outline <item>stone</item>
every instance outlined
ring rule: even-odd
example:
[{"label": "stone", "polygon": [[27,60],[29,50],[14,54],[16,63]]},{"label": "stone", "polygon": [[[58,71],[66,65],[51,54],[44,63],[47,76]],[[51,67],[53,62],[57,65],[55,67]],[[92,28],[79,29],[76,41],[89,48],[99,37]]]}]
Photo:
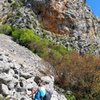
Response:
[{"label": "stone", "polygon": [[7,85],[3,84],[2,83],[0,87],[1,87],[2,94],[6,96],[10,93],[9,92]]},{"label": "stone", "polygon": [[9,75],[13,76],[15,73],[13,69],[10,69],[8,73]]},{"label": "stone", "polygon": [[1,73],[0,76],[0,80],[6,84],[11,81],[13,77],[10,75],[5,73]]},{"label": "stone", "polygon": [[42,81],[46,82],[47,83],[54,82],[54,77],[52,76],[43,76],[45,77],[41,77]]},{"label": "stone", "polygon": [[20,75],[21,73],[21,77],[25,77],[23,78],[27,79],[32,77],[32,75],[28,73],[25,73],[21,71]]}]

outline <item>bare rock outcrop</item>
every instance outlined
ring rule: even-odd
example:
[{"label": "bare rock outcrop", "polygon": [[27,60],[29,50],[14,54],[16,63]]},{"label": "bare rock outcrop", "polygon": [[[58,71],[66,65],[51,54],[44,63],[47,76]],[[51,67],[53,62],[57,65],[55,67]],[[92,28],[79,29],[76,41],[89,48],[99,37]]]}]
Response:
[{"label": "bare rock outcrop", "polygon": [[0,96],[3,96],[7,98],[8,98],[9,96],[10,100],[32,100],[31,96],[29,96],[35,88],[37,88],[37,84],[34,81],[35,76],[41,76],[41,79],[46,83],[45,88],[51,92],[52,93],[52,97],[51,100],[66,100],[65,96],[62,94],[57,92],[54,88],[54,77],[49,74],[47,74],[48,76],[43,75],[40,71],[40,70],[45,71],[47,66],[47,65],[42,62],[41,58],[40,58],[24,47],[21,46],[17,44],[11,40],[11,37],[1,34],[0,35]]},{"label": "bare rock outcrop", "polygon": [[33,10],[36,14],[38,16],[38,20],[43,24],[44,28],[50,31],[56,33],[54,34],[58,34],[62,35],[62,38],[58,37],[58,40],[56,37],[56,42],[62,43],[67,47],[70,49],[74,49],[78,51],[79,51],[79,53],[83,55],[87,52],[91,52],[93,54],[99,55],[100,47],[100,32],[99,28],[100,26],[99,19],[93,14],[91,10],[86,3],[86,0],[43,0],[39,1],[35,0],[32,1],[30,0],[32,5]]},{"label": "bare rock outcrop", "polygon": [[86,3],[86,1],[85,0],[16,0],[11,2],[7,2],[10,0],[4,0],[0,1],[0,9],[1,14],[0,17],[0,24],[8,23],[9,24],[12,26],[20,28],[28,28],[33,30],[34,32],[42,37],[48,38],[49,39],[59,44],[60,43],[64,45],[69,49],[67,50],[72,50],[72,49],[76,50],[81,54],[83,55],[88,52],[96,55],[100,55],[100,21],[92,12]]}]

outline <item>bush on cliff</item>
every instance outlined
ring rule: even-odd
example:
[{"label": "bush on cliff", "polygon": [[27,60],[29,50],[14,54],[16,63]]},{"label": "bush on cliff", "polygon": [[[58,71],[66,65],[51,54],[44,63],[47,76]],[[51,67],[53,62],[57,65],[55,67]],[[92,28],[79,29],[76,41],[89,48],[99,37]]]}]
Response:
[{"label": "bush on cliff", "polygon": [[6,24],[2,25],[0,25],[0,33],[4,34],[8,34],[9,35],[12,31],[12,27],[11,29],[10,25]]}]

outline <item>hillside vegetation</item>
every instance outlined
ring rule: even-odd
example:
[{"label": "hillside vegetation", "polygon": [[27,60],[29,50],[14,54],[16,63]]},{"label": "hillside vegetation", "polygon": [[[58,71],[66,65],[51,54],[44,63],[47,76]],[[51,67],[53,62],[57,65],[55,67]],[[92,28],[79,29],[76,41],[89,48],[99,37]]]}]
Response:
[{"label": "hillside vegetation", "polygon": [[[67,91],[72,91],[74,95],[76,98],[76,100],[99,100],[100,96],[100,57],[98,56],[94,56],[89,53],[85,54],[87,55],[80,56],[80,54],[76,51],[72,50],[70,51],[62,45],[61,44],[57,44],[43,37],[41,37],[35,34],[31,29],[27,29],[25,28],[21,29],[14,27],[12,27],[7,24],[0,26],[0,33],[8,34],[12,36],[14,41],[15,41],[20,44],[27,47],[28,48],[34,53],[35,53],[48,62],[52,65],[55,73],[55,84],[59,86]],[[70,99],[69,97],[69,100],[74,100],[75,98],[72,98],[72,95]],[[69,93],[68,95],[66,91],[65,94],[68,98]]]}]

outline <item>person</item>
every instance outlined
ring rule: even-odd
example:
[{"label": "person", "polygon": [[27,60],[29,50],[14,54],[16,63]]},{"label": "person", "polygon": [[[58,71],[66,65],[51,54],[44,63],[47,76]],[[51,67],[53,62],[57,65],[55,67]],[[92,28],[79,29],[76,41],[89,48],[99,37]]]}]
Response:
[{"label": "person", "polygon": [[44,100],[44,99],[46,95],[46,91],[42,82],[41,78],[37,76],[34,78],[34,80],[37,84],[39,87],[33,92],[36,93],[34,99],[35,100]]}]

